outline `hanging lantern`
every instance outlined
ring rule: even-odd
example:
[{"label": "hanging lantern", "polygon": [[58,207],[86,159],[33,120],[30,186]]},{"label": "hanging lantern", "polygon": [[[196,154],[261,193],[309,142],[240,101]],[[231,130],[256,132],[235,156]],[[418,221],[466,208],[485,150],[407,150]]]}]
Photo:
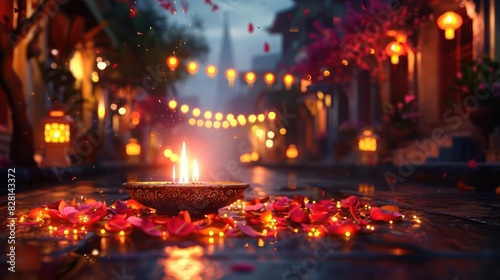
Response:
[{"label": "hanging lantern", "polygon": [[197,73],[198,69],[199,68],[197,63],[195,62],[189,62],[187,65],[187,70],[189,74],[193,75]]},{"label": "hanging lantern", "polygon": [[455,35],[455,30],[456,30],[461,27],[461,26],[463,22],[462,17],[458,14],[454,12],[450,11],[448,11],[438,17],[437,21],[438,27],[444,30],[445,32],[445,39],[450,40],[454,39]]},{"label": "hanging lantern", "polygon": [[230,88],[233,88],[234,86],[234,82],[237,76],[237,71],[235,69],[231,68],[227,69],[225,74],[227,79],[228,79],[228,84]]},{"label": "hanging lantern", "polygon": [[295,79],[294,79],[293,75],[289,74],[285,74],[283,77],[283,82],[285,85],[287,90],[290,90],[292,85],[293,85]]},{"label": "hanging lantern", "polygon": [[130,138],[128,143],[126,145],[126,154],[129,156],[136,156],[140,155],[141,151],[141,147],[138,143],[138,140],[134,138]]},{"label": "hanging lantern", "polygon": [[372,165],[376,164],[378,160],[377,149],[377,136],[373,132],[373,131],[369,129],[364,129],[358,139],[358,148],[360,152],[359,156],[358,163],[364,165]]},{"label": "hanging lantern", "polygon": [[264,75],[264,81],[269,88],[275,81],[275,79],[276,79],[274,74],[270,72],[269,72]]},{"label": "hanging lantern", "polygon": [[179,64],[179,60],[178,58],[174,56],[171,56],[167,58],[166,63],[170,70],[173,71],[176,69]]},{"label": "hanging lantern", "polygon": [[254,83],[256,79],[256,74],[253,72],[247,72],[244,77],[250,89],[252,89]]},{"label": "hanging lantern", "polygon": [[388,44],[385,49],[387,55],[391,57],[391,63],[395,65],[399,63],[399,56],[403,55],[405,53],[404,48],[404,46],[400,43],[395,41]]},{"label": "hanging lantern", "polygon": [[215,76],[217,73],[217,68],[213,65],[208,65],[206,68],[206,72],[207,76],[211,78]]}]

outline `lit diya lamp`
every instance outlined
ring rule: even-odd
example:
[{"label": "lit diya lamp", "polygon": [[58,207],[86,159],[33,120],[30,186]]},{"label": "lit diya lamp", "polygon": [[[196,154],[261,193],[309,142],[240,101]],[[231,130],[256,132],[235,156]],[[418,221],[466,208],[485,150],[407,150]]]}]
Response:
[{"label": "lit diya lamp", "polygon": [[203,215],[209,213],[217,213],[218,209],[231,204],[243,197],[244,190],[249,187],[250,184],[234,182],[208,182],[199,181],[199,171],[197,162],[194,160],[192,172],[192,181],[189,181],[188,162],[185,143],[183,143],[181,153],[179,178],[176,182],[176,177],[175,164],[173,167],[172,181],[166,182],[138,182],[124,183],[123,185],[133,199],[146,206],[156,209],[158,213],[173,215],[177,215],[182,210],[186,210],[192,215]]}]

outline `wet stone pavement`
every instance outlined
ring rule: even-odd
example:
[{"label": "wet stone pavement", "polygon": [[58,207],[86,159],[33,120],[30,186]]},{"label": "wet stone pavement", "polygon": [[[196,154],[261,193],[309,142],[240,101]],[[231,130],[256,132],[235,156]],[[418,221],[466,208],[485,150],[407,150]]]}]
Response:
[{"label": "wet stone pavement", "polygon": [[[342,178],[334,175],[317,172],[297,172],[275,171],[259,167],[244,169],[233,179],[251,184],[245,195],[246,200],[254,197],[303,195],[315,200],[334,198],[338,200],[354,194],[373,205],[396,205],[407,218],[417,214],[422,223],[403,222],[391,224],[375,224],[375,231],[371,234],[346,237],[330,236],[318,238],[308,237],[306,233],[280,232],[276,236],[262,239],[246,237],[215,237],[211,243],[207,237],[178,240],[151,238],[137,231],[124,238],[101,238],[90,233],[84,239],[72,240],[51,238],[43,229],[38,231],[18,232],[18,238],[28,239],[42,247],[47,275],[54,274],[56,260],[64,263],[58,267],[59,273],[69,279],[177,279],[443,279],[500,279],[500,197],[488,192],[460,191],[456,188],[425,185],[399,185],[392,191],[386,183]],[[133,176],[140,180],[162,180],[157,170],[147,174],[110,174],[91,181],[76,181],[72,183],[45,188],[17,195],[17,211],[22,214],[49,201],[86,197],[105,201],[109,204],[118,199],[127,199],[128,195],[120,184]],[[6,216],[6,197],[1,198],[1,215]],[[6,250],[6,235],[2,234],[1,250]],[[21,279],[19,274],[7,274],[7,279]],[[2,259],[2,269],[6,269],[4,254]],[[3,225],[2,233],[7,231]]]}]

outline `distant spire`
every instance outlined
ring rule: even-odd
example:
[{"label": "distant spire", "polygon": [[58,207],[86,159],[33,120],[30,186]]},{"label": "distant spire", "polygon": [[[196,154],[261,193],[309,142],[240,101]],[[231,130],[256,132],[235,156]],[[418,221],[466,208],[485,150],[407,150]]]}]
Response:
[{"label": "distant spire", "polygon": [[220,74],[217,75],[217,105],[223,105],[231,97],[230,94],[234,91],[229,88],[227,80],[225,76],[225,72],[228,68],[235,67],[234,64],[233,50],[231,41],[230,37],[229,26],[229,15],[227,11],[224,11],[222,17],[223,15],[223,34],[220,53],[218,69]]}]

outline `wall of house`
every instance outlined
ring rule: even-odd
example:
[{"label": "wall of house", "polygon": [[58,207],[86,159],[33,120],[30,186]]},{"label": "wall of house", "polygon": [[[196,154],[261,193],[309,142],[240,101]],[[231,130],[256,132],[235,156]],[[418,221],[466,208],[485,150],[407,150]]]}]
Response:
[{"label": "wall of house", "polygon": [[421,28],[416,56],[417,70],[417,77],[418,97],[421,114],[419,121],[419,130],[423,135],[427,135],[431,130],[439,122],[439,69],[439,31],[437,26],[432,22],[427,22]]}]

